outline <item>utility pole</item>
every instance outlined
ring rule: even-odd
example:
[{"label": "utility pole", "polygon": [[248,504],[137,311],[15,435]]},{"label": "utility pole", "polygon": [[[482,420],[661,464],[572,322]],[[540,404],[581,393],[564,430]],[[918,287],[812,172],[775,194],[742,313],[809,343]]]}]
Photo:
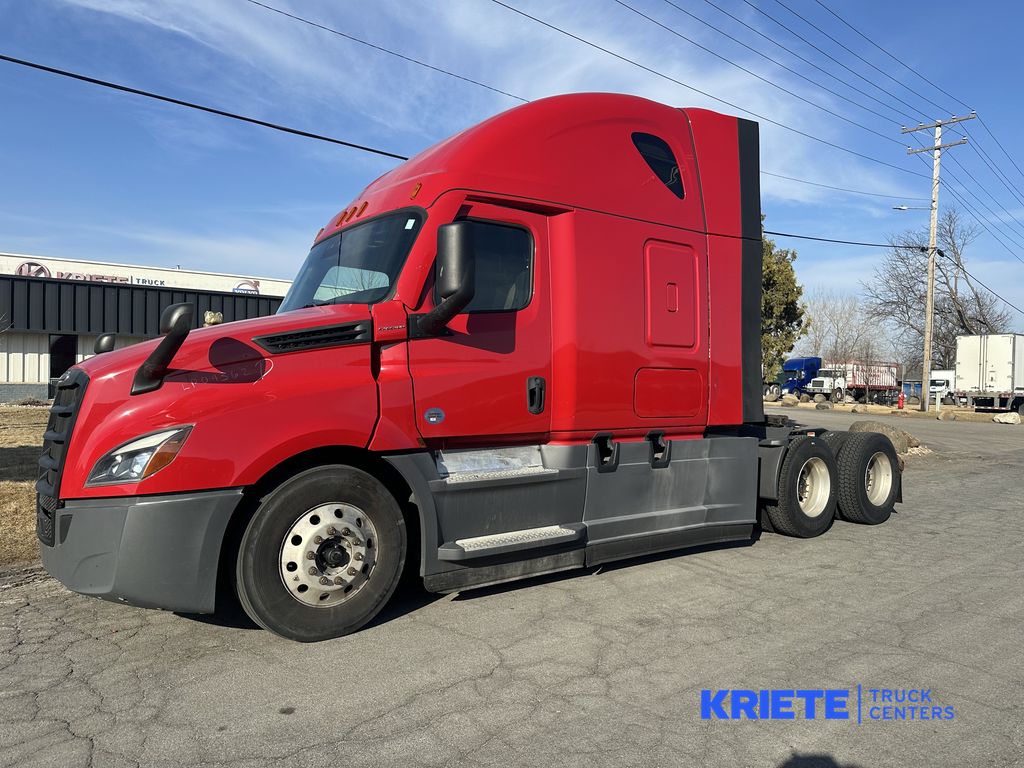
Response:
[{"label": "utility pole", "polygon": [[973,112],[965,116],[956,116],[946,120],[941,120],[911,128],[902,128],[901,133],[906,134],[922,130],[934,129],[934,146],[918,149],[908,148],[906,152],[910,155],[931,151],[933,155],[933,166],[930,223],[928,254],[926,300],[922,375],[921,410],[927,412],[929,405],[929,392],[931,369],[934,303],[935,266],[937,238],[938,202],[941,150],[967,143],[967,137],[944,145],[941,141],[942,126],[976,118]]}]

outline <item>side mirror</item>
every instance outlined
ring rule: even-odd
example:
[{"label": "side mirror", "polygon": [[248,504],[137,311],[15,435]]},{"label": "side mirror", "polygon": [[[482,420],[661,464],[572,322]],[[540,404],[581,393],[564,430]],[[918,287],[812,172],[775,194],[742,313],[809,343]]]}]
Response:
[{"label": "side mirror", "polygon": [[94,353],[98,355],[112,351],[114,349],[116,338],[114,333],[106,333],[97,337],[94,346]]},{"label": "side mirror", "polygon": [[435,278],[438,294],[442,301],[419,320],[418,330],[425,335],[433,335],[438,333],[471,302],[475,291],[475,258],[473,238],[473,224],[466,220],[439,226]]},{"label": "side mirror", "polygon": [[173,358],[184,342],[191,329],[194,307],[190,302],[168,305],[161,315],[159,327],[164,336],[156,347],[137,370],[133,380],[130,395],[136,395],[146,393],[160,388]]}]

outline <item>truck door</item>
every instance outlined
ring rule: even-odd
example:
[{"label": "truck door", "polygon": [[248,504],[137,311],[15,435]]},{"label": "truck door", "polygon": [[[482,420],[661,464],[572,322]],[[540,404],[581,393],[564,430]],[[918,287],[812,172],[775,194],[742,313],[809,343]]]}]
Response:
[{"label": "truck door", "polygon": [[444,438],[446,445],[540,442],[550,426],[551,317],[548,272],[548,241],[547,218],[538,214],[482,203],[465,204],[458,218],[472,221],[476,266],[475,296],[469,306],[448,325],[449,335],[409,340],[409,363],[413,384],[418,430],[425,440]]}]

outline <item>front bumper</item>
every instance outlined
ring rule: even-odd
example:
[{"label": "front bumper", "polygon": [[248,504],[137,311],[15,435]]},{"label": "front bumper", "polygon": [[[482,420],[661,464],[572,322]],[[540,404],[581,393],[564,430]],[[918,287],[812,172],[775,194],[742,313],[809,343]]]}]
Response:
[{"label": "front bumper", "polygon": [[80,500],[70,500],[54,512],[54,546],[40,545],[41,555],[45,569],[72,591],[137,606],[193,613],[210,613],[214,610],[219,560],[224,534],[231,516],[241,500],[242,488],[180,494]]}]

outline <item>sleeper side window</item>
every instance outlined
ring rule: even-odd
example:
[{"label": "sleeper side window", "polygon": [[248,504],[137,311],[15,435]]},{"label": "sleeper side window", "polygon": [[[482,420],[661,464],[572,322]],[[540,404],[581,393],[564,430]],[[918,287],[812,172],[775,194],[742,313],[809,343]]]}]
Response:
[{"label": "sleeper side window", "polygon": [[632,133],[632,140],[634,145],[653,172],[677,198],[684,199],[684,190],[679,166],[669,145],[662,139],[651,134],[641,133]]},{"label": "sleeper side window", "polygon": [[472,313],[516,311],[525,308],[532,298],[533,238],[527,230],[514,226],[476,220],[472,220],[476,278],[474,297],[464,312]]}]

